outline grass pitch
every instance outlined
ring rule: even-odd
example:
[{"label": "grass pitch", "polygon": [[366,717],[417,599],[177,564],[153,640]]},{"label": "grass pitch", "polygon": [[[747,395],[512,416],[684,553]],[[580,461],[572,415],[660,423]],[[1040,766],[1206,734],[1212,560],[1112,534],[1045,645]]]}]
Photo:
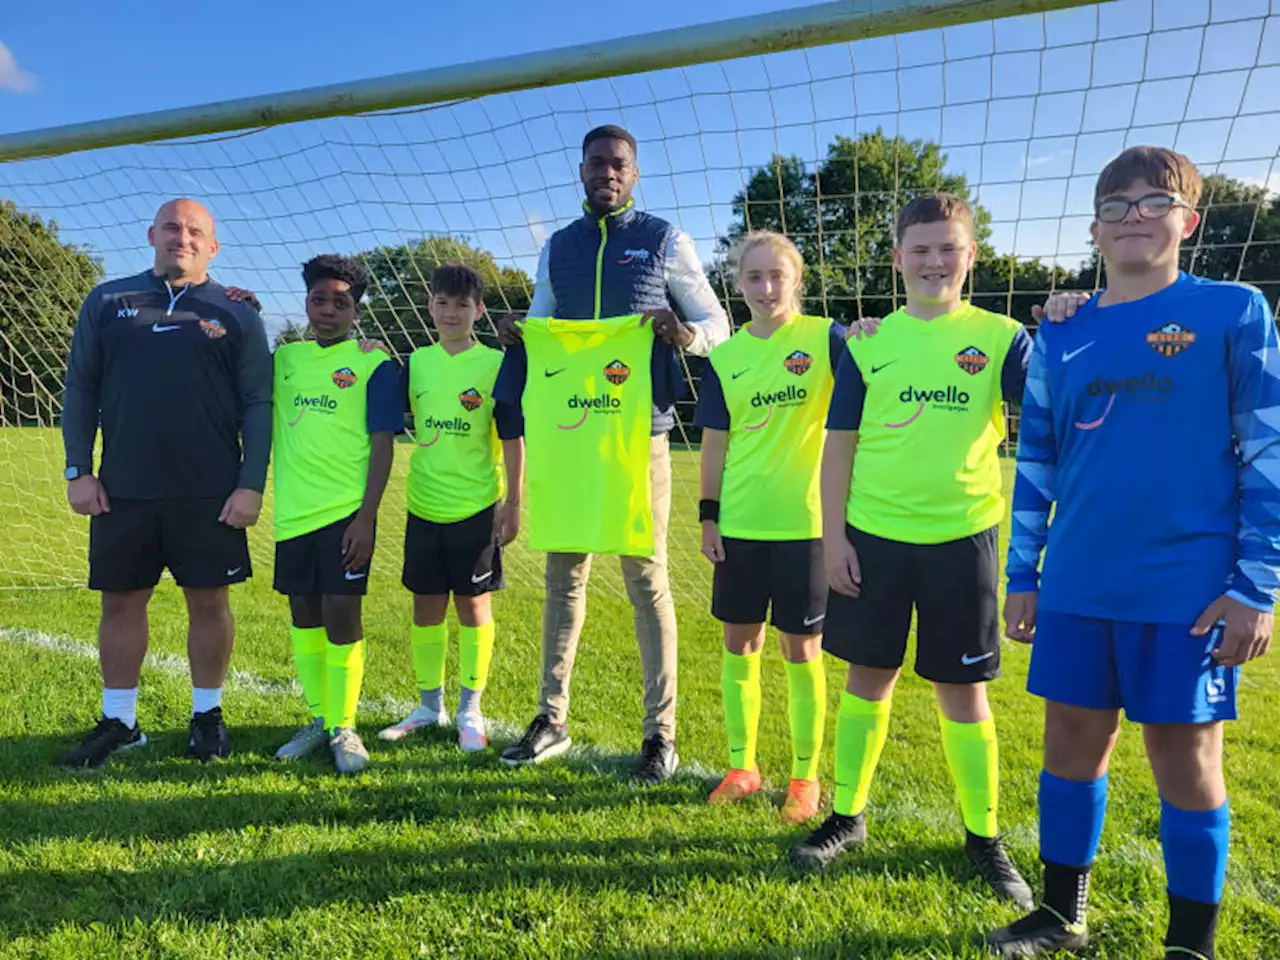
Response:
[{"label": "grass pitch", "polygon": [[[977,958],[980,931],[1014,918],[1014,908],[995,904],[967,869],[930,691],[918,678],[905,677],[896,696],[892,732],[872,794],[869,844],[819,877],[791,870],[784,855],[800,831],[781,825],[776,812],[789,771],[783,666],[773,645],[767,650],[760,764],[773,789],[741,806],[711,809],[704,800],[726,760],[719,699],[720,630],[707,611],[709,569],[697,554],[695,457],[676,454],[671,574],[680,617],[680,751],[685,771],[661,789],[636,790],[622,777],[640,743],[640,670],[615,560],[599,558],[574,680],[571,727],[576,749],[562,762],[515,772],[498,764],[496,753],[532,715],[537,689],[541,589],[539,557],[515,548],[509,564],[516,584],[495,599],[498,641],[485,711],[499,723],[493,751],[464,758],[446,735],[386,746],[372,735],[414,701],[409,645],[410,601],[398,582],[406,457],[402,450],[385,504],[366,617],[369,658],[360,722],[373,759],[363,775],[339,780],[324,756],[286,767],[270,757],[306,715],[292,684],[285,601],[270,591],[268,527],[253,533],[257,578],[232,592],[239,633],[225,704],[237,751],[231,760],[203,768],[181,759],[189,704],[183,601],[171,581],[162,583],[152,604],[152,656],[144,671],[139,716],[153,743],[96,773],[71,775],[51,765],[97,716],[99,681],[93,654],[97,600],[83,588],[33,589],[32,585],[84,576],[85,523],[61,506],[60,445],[52,432],[0,430],[0,915],[0,956],[7,958],[221,957],[292,958],[392,957],[525,958]],[[1241,694],[1242,721],[1229,726],[1228,769],[1235,832],[1219,946],[1224,958],[1280,956],[1280,707],[1275,696],[1280,662],[1275,655],[1247,669]],[[1159,958],[1165,915],[1157,799],[1136,729],[1127,729],[1113,763],[1112,802],[1095,876],[1091,958]],[[1015,859],[1038,885],[1035,807],[1041,704],[1023,691],[1029,651],[1005,645],[1005,678],[991,688],[1001,740],[1002,825]],[[823,778],[831,782],[831,728],[843,671],[829,661],[830,718]],[[450,664],[449,700],[456,698],[456,653]]]}]

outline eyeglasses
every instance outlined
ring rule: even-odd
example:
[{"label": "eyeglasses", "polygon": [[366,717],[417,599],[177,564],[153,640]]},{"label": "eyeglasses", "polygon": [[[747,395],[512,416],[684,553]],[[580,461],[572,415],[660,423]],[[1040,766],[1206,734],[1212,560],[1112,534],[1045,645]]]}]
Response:
[{"label": "eyeglasses", "polygon": [[1121,197],[1106,198],[1095,206],[1096,218],[1102,223],[1120,223],[1128,217],[1130,210],[1137,209],[1140,220],[1152,220],[1165,218],[1176,207],[1191,208],[1177,194],[1152,193],[1131,201]]}]

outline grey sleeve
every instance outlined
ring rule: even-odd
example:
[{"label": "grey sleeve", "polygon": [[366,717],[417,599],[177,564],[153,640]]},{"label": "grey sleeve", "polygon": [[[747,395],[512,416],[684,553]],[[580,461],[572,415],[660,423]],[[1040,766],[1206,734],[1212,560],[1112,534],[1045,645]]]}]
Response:
[{"label": "grey sleeve", "polygon": [[557,304],[549,275],[550,239],[543,246],[540,254],[535,277],[535,287],[527,314],[530,317],[554,317]]},{"label": "grey sleeve", "polygon": [[683,318],[693,328],[694,340],[687,348],[688,353],[706,357],[714,347],[728,339],[731,333],[729,320],[722,305],[716,297],[699,260],[692,238],[682,230],[672,228],[668,237],[665,264],[665,278],[668,291]]},{"label": "grey sleeve", "polygon": [[67,466],[75,466],[87,472],[93,469],[93,448],[99,425],[102,366],[101,341],[99,327],[100,294],[95,290],[89,294],[79,312],[67,365],[61,422]]},{"label": "grey sleeve", "polygon": [[241,326],[243,334],[238,367],[241,404],[241,427],[242,459],[238,486],[260,492],[264,491],[272,438],[273,364],[263,324],[258,313],[246,304],[241,311]]}]

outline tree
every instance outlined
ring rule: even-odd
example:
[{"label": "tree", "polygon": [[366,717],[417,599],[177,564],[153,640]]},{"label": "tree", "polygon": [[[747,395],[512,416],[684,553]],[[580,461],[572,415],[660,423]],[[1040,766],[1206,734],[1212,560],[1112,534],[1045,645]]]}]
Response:
[{"label": "tree", "polygon": [[[1261,187],[1219,174],[1213,174],[1205,178],[1199,209],[1203,219],[1195,232],[1183,243],[1180,261],[1183,269],[1209,279],[1246,282],[1257,286],[1273,301],[1280,290],[1280,196]],[[1091,288],[1095,274],[1103,282],[1096,247],[1080,272]]]},{"label": "tree", "polygon": [[[733,222],[727,235],[718,241],[718,254],[710,270],[715,285],[727,292],[733,290],[727,255],[734,242],[749,229],[768,229],[787,233],[800,249],[806,264],[804,297],[811,306],[844,321],[867,315],[883,315],[900,304],[902,290],[891,264],[897,212],[916,195],[933,190],[952,192],[973,203],[965,177],[946,171],[946,156],[937,144],[875,132],[853,139],[839,135],[829,146],[826,157],[811,173],[797,157],[775,156],[768,165],[758,169],[733,201]],[[1031,305],[1043,299],[1042,291],[1070,282],[1072,273],[1039,262],[999,256],[990,243],[990,213],[974,204],[978,263],[974,271],[973,300],[1029,322]],[[735,321],[746,320],[745,305],[734,303]]]},{"label": "tree", "polygon": [[[381,338],[399,355],[406,355],[419,346],[434,342],[433,326],[427,309],[430,277],[436,267],[447,262],[463,263],[476,271],[485,285],[485,307],[490,315],[528,310],[534,283],[522,270],[507,266],[499,266],[491,253],[473,246],[464,238],[449,236],[427,236],[414,243],[390,247],[384,246],[359,254],[374,276],[368,292],[369,304],[366,315]],[[477,332],[483,339],[492,340],[492,323],[478,324]]]},{"label": "tree", "polygon": [[53,424],[60,409],[65,363],[80,304],[102,277],[102,262],[80,247],[59,240],[57,224],[23,212],[11,201],[0,199],[0,424]]}]

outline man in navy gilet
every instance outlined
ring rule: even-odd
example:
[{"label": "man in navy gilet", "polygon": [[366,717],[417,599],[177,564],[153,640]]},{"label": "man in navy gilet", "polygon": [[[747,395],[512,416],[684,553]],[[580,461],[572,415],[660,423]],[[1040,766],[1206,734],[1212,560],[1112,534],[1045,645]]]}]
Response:
[{"label": "man in navy gilet", "polygon": [[[703,357],[731,334],[728,318],[705,277],[691,238],[668,222],[635,209],[631,196],[639,176],[635,140],[628,131],[613,125],[595,128],[585,136],[580,174],[586,193],[583,216],[551,236],[541,253],[529,316],[587,319],[642,313],[662,340]],[[675,424],[674,409],[654,410],[650,464],[653,502],[654,557],[620,557],[627,592],[635,611],[635,626],[644,676],[644,740],[635,776],[642,783],[666,781],[679,764],[674,745],[677,674],[677,626],[667,567],[667,534],[671,500],[671,466],[667,433]],[[571,671],[586,612],[586,590],[591,561],[590,555],[551,553],[547,558],[543,629],[543,664],[539,711],[522,739],[501,756],[510,765],[538,762],[564,752],[571,742],[565,729]],[[514,317],[499,320],[499,333],[508,344],[520,335]]]}]

